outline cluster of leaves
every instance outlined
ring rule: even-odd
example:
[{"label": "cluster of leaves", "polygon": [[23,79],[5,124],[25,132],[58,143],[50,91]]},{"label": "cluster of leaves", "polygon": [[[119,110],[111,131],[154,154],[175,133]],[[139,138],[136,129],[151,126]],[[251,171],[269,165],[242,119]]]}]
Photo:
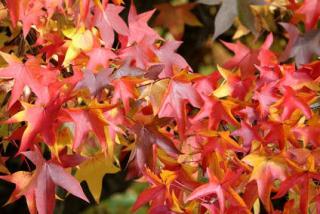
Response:
[{"label": "cluster of leaves", "polygon": [[[250,48],[240,42],[233,43],[223,42],[235,55],[209,75],[200,74],[193,71],[183,57],[175,52],[182,43],[175,40],[166,40],[147,24],[155,10],[138,14],[135,5],[131,2],[127,20],[120,17],[123,1],[57,0],[12,0],[1,3],[1,26],[9,32],[2,40],[0,54],[4,61],[0,72],[2,96],[1,128],[8,131],[1,142],[4,155],[9,143],[17,148],[15,155],[0,157],[0,179],[16,184],[8,203],[14,202],[21,197],[25,196],[30,213],[53,213],[56,196],[63,197],[56,190],[57,186],[82,199],[89,202],[78,182],[86,181],[94,199],[98,202],[101,192],[102,177],[107,173],[117,173],[121,168],[121,163],[127,160],[128,178],[140,177],[151,186],[141,193],[133,207],[133,212],[146,203],[150,203],[149,213],[242,213],[259,212],[260,200],[268,213],[295,213],[320,212],[320,195],[318,183],[320,179],[319,140],[320,123],[318,110],[319,98],[320,60],[313,60],[320,52],[320,32],[317,24],[320,17],[320,4],[319,0],[292,1],[234,0],[200,0],[199,3],[213,5],[222,4],[216,16],[214,38],[218,37],[239,19],[243,27],[255,35],[266,39],[259,48]],[[272,33],[266,36],[255,28],[257,19],[253,7],[258,5],[271,11],[278,7],[290,16],[289,23],[280,23],[288,34],[288,43],[285,50],[279,54],[270,50],[274,37]],[[182,38],[184,24],[199,26],[200,22],[190,11],[197,4],[187,3],[183,5],[162,4],[157,6],[160,11],[156,24],[165,26],[176,39]],[[28,166],[29,170],[9,172],[5,164],[13,158]],[[275,209],[273,201],[285,196],[286,200],[282,210]],[[11,45],[12,38],[20,38],[24,45]],[[176,19],[172,15],[174,11],[178,14]]]}]

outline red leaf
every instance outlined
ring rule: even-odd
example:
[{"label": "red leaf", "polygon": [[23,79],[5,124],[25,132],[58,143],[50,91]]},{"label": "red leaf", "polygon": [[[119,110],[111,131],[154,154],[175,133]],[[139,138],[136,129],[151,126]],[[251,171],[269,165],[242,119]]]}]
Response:
[{"label": "red leaf", "polygon": [[250,125],[243,121],[241,121],[241,128],[234,131],[232,133],[233,136],[240,136],[243,140],[243,146],[249,151],[251,148],[252,142],[255,140],[261,142],[262,142],[262,140],[260,136],[258,134],[256,127],[251,127]]},{"label": "red leaf", "polygon": [[126,113],[128,113],[130,110],[130,99],[134,99],[138,97],[138,92],[136,86],[137,84],[142,82],[142,80],[134,77],[121,77],[123,78],[113,80],[111,84],[115,87],[115,91],[112,99],[112,103],[115,104],[119,102],[120,99],[123,103],[124,108]]},{"label": "red leaf", "polygon": [[[93,131],[97,137],[101,145],[102,149],[106,149],[106,139],[105,135],[104,128],[107,124],[107,122],[105,118],[101,109],[87,108],[89,109],[70,109],[66,110],[66,112],[70,117],[70,119],[74,122],[75,126],[75,130],[73,146],[74,149],[77,149],[81,144],[87,138],[89,131]],[[111,105],[110,108],[112,108]]]},{"label": "red leaf", "polygon": [[95,8],[93,19],[93,25],[97,26],[99,29],[101,36],[107,47],[112,47],[114,40],[114,30],[118,33],[122,35],[128,35],[128,28],[126,24],[123,20],[119,15],[119,14],[123,9],[123,7],[112,4],[106,4],[104,8],[103,9],[98,7]]},{"label": "red leaf", "polygon": [[33,105],[26,103],[22,103],[24,110],[19,112],[13,116],[9,119],[2,123],[13,123],[25,121],[28,122],[27,127],[23,133],[20,147],[18,153],[25,151],[30,148],[39,133],[42,137],[45,143],[49,145],[53,145],[55,141],[55,130],[57,127],[57,119],[60,109],[62,102],[56,101],[58,102],[50,102],[47,106],[37,105]]},{"label": "red leaf", "polygon": [[310,189],[309,182],[313,179],[320,180],[320,175],[316,173],[308,172],[302,172],[294,174],[293,175],[289,177],[284,181],[281,184],[277,193],[274,197],[276,199],[284,196],[293,186],[298,185],[300,190],[299,194],[300,196],[300,209],[301,213],[306,214],[308,211],[309,197],[309,193]]},{"label": "red leaf", "polygon": [[154,41],[161,38],[155,31],[155,30],[148,26],[148,23],[147,23],[154,13],[156,9],[139,14],[137,14],[137,10],[132,0],[131,5],[128,17],[129,31],[128,42],[130,46],[133,42],[139,43],[146,39]]},{"label": "red leaf", "polygon": [[25,86],[29,86],[39,97],[39,101],[44,103],[48,102],[50,95],[49,89],[45,90],[44,86],[47,86],[55,80],[57,75],[56,71],[51,71],[40,67],[40,62],[38,59],[34,58],[29,59],[26,63],[23,63],[17,58],[15,56],[0,52],[0,54],[6,61],[6,62],[10,64],[6,67],[0,69],[0,78],[14,78],[15,81],[13,86],[11,98],[9,104],[9,108],[18,100],[23,92]]},{"label": "red leaf", "polygon": [[224,65],[225,68],[230,69],[236,68],[240,68],[241,73],[243,78],[251,77],[255,72],[256,68],[255,67],[256,64],[259,65],[258,56],[260,50],[265,50],[269,49],[272,44],[273,40],[273,35],[269,34],[263,45],[258,49],[253,50],[238,42],[236,44],[224,42],[223,43],[226,47],[235,53],[235,56],[228,60]]},{"label": "red leaf", "polygon": [[190,70],[190,67],[183,57],[175,52],[178,49],[182,42],[174,41],[168,41],[158,49],[155,52],[161,63],[163,63],[165,67],[164,68],[163,72],[159,75],[159,79],[160,78],[170,77],[173,76],[173,71],[174,67],[179,67],[177,68],[184,69],[189,68]]},{"label": "red leaf", "polygon": [[280,105],[283,110],[281,115],[281,119],[284,120],[289,119],[293,112],[298,109],[309,119],[311,118],[312,114],[311,110],[307,103],[296,95],[295,91],[290,87],[286,86],[285,89],[283,99]]},{"label": "red leaf", "polygon": [[305,19],[305,21],[306,29],[309,30],[316,26],[317,23],[320,17],[320,2],[317,0],[304,0],[301,7],[296,11],[296,13],[303,14]]},{"label": "red leaf", "polygon": [[165,186],[163,185],[158,185],[160,186],[156,186],[143,191],[138,197],[136,201],[131,210],[134,212],[143,205],[149,202],[157,197],[158,197],[158,195],[162,194],[163,191],[165,191]]},{"label": "red leaf", "polygon": [[1,176],[0,178],[6,180],[10,182],[16,183],[16,188],[12,194],[10,202],[11,204],[11,200],[15,200],[21,197],[21,195],[25,195],[27,200],[28,205],[30,213],[35,213],[34,207],[34,203],[39,214],[48,214],[53,213],[54,209],[55,201],[55,192],[56,184],[68,191],[72,194],[88,202],[89,201],[83,192],[81,187],[78,181],[73,177],[69,174],[65,172],[63,168],[55,163],[43,159],[42,155],[38,149],[35,151],[28,151],[23,154],[29,159],[36,165],[36,169],[32,176],[27,174],[27,172],[23,172],[21,171],[8,176]]},{"label": "red leaf", "polygon": [[196,90],[193,88],[191,83],[185,82],[181,82],[176,80],[172,80],[169,85],[166,95],[163,101],[158,114],[160,118],[163,117],[172,117],[176,119],[178,125],[179,133],[183,138],[186,126],[187,119],[186,121],[187,116],[186,105],[189,102],[192,106],[200,108],[203,102]]}]

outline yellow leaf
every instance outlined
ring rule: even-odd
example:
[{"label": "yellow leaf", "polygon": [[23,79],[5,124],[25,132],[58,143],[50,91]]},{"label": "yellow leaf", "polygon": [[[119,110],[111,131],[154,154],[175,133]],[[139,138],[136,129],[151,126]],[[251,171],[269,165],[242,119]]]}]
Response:
[{"label": "yellow leaf", "polygon": [[81,51],[80,49],[75,47],[72,45],[70,45],[68,49],[64,60],[63,65],[66,66],[74,59],[79,55]]},{"label": "yellow leaf", "polygon": [[77,29],[73,27],[69,27],[71,28],[66,28],[62,30],[63,35],[70,39],[72,39],[73,36],[77,33]]},{"label": "yellow leaf", "polygon": [[144,98],[152,104],[153,112],[153,113],[155,116],[158,112],[162,101],[163,96],[167,89],[169,83],[169,79],[164,79],[148,85],[144,88],[140,95],[140,99],[143,98]]},{"label": "yellow leaf", "polygon": [[72,46],[76,47],[84,51],[90,51],[93,45],[93,35],[91,31],[87,30],[83,32],[77,32],[72,38]]},{"label": "yellow leaf", "polygon": [[175,172],[167,170],[162,170],[160,174],[160,176],[163,182],[168,186],[175,180],[177,176]]},{"label": "yellow leaf", "polygon": [[56,132],[58,132],[57,137],[57,142],[51,147],[50,148],[51,152],[53,152],[58,158],[59,156],[59,151],[65,147],[66,146],[71,149],[72,145],[73,139],[70,129],[67,127],[63,127]]},{"label": "yellow leaf", "polygon": [[174,192],[172,192],[172,199],[173,203],[172,210],[177,213],[184,213],[182,209],[180,208],[181,206],[180,202],[177,198]]},{"label": "yellow leaf", "polygon": [[252,166],[253,168],[249,181],[255,180],[257,184],[259,197],[263,203],[268,212],[271,210],[271,205],[270,196],[274,182],[274,181],[278,180],[283,181],[287,176],[287,172],[288,168],[285,159],[281,156],[268,156],[261,154],[256,154],[252,153],[241,159],[246,163]]},{"label": "yellow leaf", "polygon": [[230,96],[232,91],[231,90],[231,89],[225,80],[220,86],[220,87],[216,89],[213,93],[214,96],[218,98],[222,98],[228,96]]},{"label": "yellow leaf", "polygon": [[236,72],[235,73],[223,68],[218,65],[217,64],[217,68],[219,72],[223,78],[224,80],[220,86],[214,91],[213,90],[213,95],[217,97],[218,98],[226,97],[231,95],[232,91],[231,87],[229,86],[228,79],[232,76],[239,75],[239,70]]},{"label": "yellow leaf", "polygon": [[67,44],[69,45],[63,64],[65,66],[69,64],[73,60],[82,52],[80,51],[88,51],[92,49],[94,41],[93,35],[91,31],[89,30],[85,30],[82,28],[75,32],[73,28],[64,31],[64,35],[69,38],[71,38],[71,42]]},{"label": "yellow leaf", "polygon": [[250,33],[250,30],[245,27],[239,20],[240,19],[236,19],[235,26],[236,24],[237,29],[234,35],[233,34],[233,39],[235,40],[240,38],[241,37],[246,35]]},{"label": "yellow leaf", "polygon": [[255,214],[259,214],[260,212],[260,203],[258,198],[254,203],[253,207],[254,213]]},{"label": "yellow leaf", "polygon": [[218,72],[220,73],[222,77],[226,80],[231,76],[233,75],[233,72],[230,71],[218,65],[217,66]]},{"label": "yellow leaf", "polygon": [[93,196],[97,203],[99,202],[100,195],[102,190],[102,181],[105,174],[110,174],[117,173],[120,169],[113,164],[113,160],[109,157],[107,157],[102,153],[99,154],[92,157],[90,157],[80,165],[78,170],[76,172],[75,177],[80,181],[86,181],[91,192]]}]

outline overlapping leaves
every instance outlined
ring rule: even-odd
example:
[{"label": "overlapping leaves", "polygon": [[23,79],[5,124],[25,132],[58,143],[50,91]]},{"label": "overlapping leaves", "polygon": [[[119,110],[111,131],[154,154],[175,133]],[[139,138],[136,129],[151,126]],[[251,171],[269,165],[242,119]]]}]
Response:
[{"label": "overlapping leaves", "polygon": [[[95,200],[99,201],[102,179],[105,173],[115,173],[119,171],[123,157],[128,157],[129,177],[141,176],[151,185],[137,199],[133,211],[145,204],[150,203],[150,213],[250,213],[261,202],[268,213],[281,212],[275,209],[272,202],[288,193],[289,199],[282,211],[307,213],[308,209],[320,212],[318,187],[319,173],[319,142],[317,135],[319,129],[319,95],[320,61],[309,61],[319,54],[319,33],[316,24],[319,18],[317,1],[310,0],[299,3],[291,2],[288,6],[294,13],[291,22],[302,21],[305,25],[305,32],[283,23],[290,39],[282,57],[269,49],[275,39],[271,33],[264,38],[265,42],[258,48],[250,48],[241,43],[223,43],[236,55],[209,75],[193,73],[187,62],[176,51],[182,42],[165,40],[147,24],[154,11],[138,14],[133,3],[131,3],[127,22],[119,15],[123,9],[122,1],[41,1],[26,0],[22,1],[6,1],[13,30],[21,30],[25,38],[32,27],[37,38],[33,48],[41,50],[17,57],[14,50],[0,53],[5,62],[0,69],[0,79],[14,82],[8,86],[11,96],[2,115],[1,125],[14,124],[5,138],[19,147],[16,155],[24,162],[34,164],[34,170],[9,173],[6,167],[6,157],[1,157],[1,179],[14,183],[16,187],[8,201],[10,204],[24,195],[30,212],[53,213],[57,185],[81,199],[88,201],[78,182],[86,181]],[[268,4],[264,1],[239,1],[235,4],[227,1],[200,1],[209,4],[222,4],[216,18],[215,38],[229,28],[238,15],[250,30],[254,33],[253,23],[245,21],[252,18],[251,5]],[[196,4],[179,6],[159,5],[161,12],[157,23],[166,22],[163,9],[180,10],[179,20],[166,25],[175,37],[181,37],[184,24],[200,25],[190,11]],[[279,62],[290,58],[295,61],[291,64]],[[63,23],[58,19],[59,15],[67,16]],[[305,16],[307,11],[311,11],[311,17]],[[70,174],[72,168],[75,172],[75,178]],[[52,24],[60,21],[61,27]]]}]

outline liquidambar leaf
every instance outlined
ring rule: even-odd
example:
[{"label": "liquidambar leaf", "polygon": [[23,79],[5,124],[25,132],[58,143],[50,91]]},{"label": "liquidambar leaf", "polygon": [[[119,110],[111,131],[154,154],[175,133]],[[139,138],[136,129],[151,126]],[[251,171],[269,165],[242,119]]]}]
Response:
[{"label": "liquidambar leaf", "polygon": [[113,164],[113,160],[109,157],[102,153],[87,158],[83,163],[82,162],[79,166],[76,172],[75,177],[80,181],[86,181],[88,185],[89,189],[93,196],[97,203],[98,201],[99,203],[100,194],[101,196],[103,178],[105,174],[116,173],[120,170],[120,169]]}]

